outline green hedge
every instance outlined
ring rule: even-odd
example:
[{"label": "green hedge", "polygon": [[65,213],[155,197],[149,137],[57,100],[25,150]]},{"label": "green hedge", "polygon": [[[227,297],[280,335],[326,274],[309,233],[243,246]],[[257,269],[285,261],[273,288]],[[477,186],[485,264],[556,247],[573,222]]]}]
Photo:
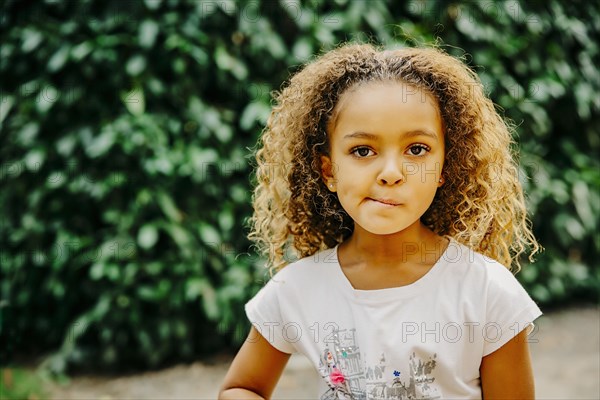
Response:
[{"label": "green hedge", "polygon": [[461,55],[464,48],[495,101],[518,126],[523,179],[534,218],[535,232],[547,251],[532,265],[526,265],[519,276],[537,301],[547,305],[596,295],[600,280],[597,261],[600,247],[598,231],[600,174],[598,125],[600,81],[597,69],[600,11],[593,2],[562,6],[561,2],[490,2],[378,1],[287,2],[271,1],[70,1],[22,2],[10,0],[2,3],[0,65],[2,80],[0,154],[0,213],[1,289],[0,310],[1,364],[9,364],[22,354],[52,354],[47,365],[57,372],[71,367],[100,369],[145,368],[186,360],[241,343],[248,327],[242,306],[266,280],[265,271],[246,238],[245,219],[250,215],[251,151],[269,113],[270,91],[279,88],[283,81],[313,55],[348,40],[410,45],[441,39],[451,53]]}]

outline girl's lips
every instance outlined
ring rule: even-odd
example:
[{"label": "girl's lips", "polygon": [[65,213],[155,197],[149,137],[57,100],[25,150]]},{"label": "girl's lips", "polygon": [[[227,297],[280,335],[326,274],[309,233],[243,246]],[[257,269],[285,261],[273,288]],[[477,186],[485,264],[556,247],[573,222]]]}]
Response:
[{"label": "girl's lips", "polygon": [[401,203],[394,200],[388,199],[378,199],[368,198],[371,200],[385,205],[392,206],[397,206],[401,204]]}]

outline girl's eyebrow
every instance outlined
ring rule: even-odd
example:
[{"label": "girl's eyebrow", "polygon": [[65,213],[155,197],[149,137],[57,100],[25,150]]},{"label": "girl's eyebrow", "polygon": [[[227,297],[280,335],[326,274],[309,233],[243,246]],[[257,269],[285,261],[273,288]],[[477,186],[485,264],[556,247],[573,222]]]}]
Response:
[{"label": "girl's eyebrow", "polygon": [[[413,131],[406,132],[402,134],[402,138],[410,138],[418,136],[426,136],[436,140],[438,140],[438,136],[430,130],[411,130]],[[363,139],[367,139],[375,141],[379,141],[379,136],[374,134],[360,131],[359,131],[346,135],[345,135],[343,139],[356,139],[354,138]]]}]

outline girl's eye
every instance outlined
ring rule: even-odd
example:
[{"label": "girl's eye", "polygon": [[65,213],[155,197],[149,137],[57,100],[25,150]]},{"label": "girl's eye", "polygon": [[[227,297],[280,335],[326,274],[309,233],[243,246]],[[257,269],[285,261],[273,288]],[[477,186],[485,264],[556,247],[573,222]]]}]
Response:
[{"label": "girl's eye", "polygon": [[416,145],[411,146],[408,151],[409,151],[410,155],[418,156],[422,156],[426,154],[426,152],[430,151],[430,149],[428,146],[420,144],[416,144]]},{"label": "girl's eye", "polygon": [[361,158],[367,157],[371,151],[368,147],[363,147],[358,147],[354,148],[351,150],[351,154],[353,154],[358,157]]}]

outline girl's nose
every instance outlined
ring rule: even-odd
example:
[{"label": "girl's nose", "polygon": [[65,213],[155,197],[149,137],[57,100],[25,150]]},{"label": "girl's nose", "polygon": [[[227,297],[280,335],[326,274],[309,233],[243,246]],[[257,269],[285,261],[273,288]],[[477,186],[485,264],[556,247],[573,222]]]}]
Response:
[{"label": "girl's nose", "polygon": [[378,182],[384,185],[389,185],[398,184],[404,181],[405,177],[402,171],[402,164],[397,158],[395,159],[391,157],[390,159],[386,160],[378,176]]}]

